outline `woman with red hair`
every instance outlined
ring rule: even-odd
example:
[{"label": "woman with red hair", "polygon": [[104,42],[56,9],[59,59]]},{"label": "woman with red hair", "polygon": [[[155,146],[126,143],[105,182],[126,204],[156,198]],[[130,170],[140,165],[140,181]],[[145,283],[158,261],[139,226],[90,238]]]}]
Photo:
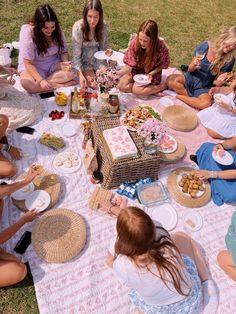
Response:
[{"label": "woman with red hair", "polygon": [[[126,65],[119,73],[121,77],[118,87],[122,92],[132,92],[137,95],[144,96],[155,94],[157,94],[165,89],[166,85],[161,83],[161,76],[162,70],[168,68],[169,64],[169,52],[163,40],[158,37],[158,27],[156,22],[152,20],[145,20],[139,28],[138,33],[131,41],[124,57],[124,62]],[[144,86],[141,86],[136,83],[133,78],[135,74],[145,74],[148,76],[150,83]]]}]

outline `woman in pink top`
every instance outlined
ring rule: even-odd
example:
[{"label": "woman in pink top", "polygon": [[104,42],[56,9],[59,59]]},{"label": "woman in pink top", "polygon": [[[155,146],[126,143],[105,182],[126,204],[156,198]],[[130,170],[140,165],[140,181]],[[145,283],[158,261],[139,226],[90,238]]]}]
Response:
[{"label": "woman in pink top", "polygon": [[20,73],[21,83],[26,90],[31,93],[46,91],[62,85],[73,85],[73,76],[72,72],[61,70],[66,68],[70,69],[70,64],[68,60],[68,55],[67,46],[64,35],[59,26],[58,20],[55,13],[49,5],[42,5],[37,8],[31,21],[21,27],[20,36],[20,47],[18,63],[18,72]]},{"label": "woman in pink top", "polygon": [[[118,87],[122,92],[132,92],[137,95],[146,96],[158,93],[165,89],[166,85],[161,83],[161,76],[162,70],[168,68],[169,64],[169,53],[164,41],[159,39],[158,34],[158,27],[155,21],[147,20],[140,25],[138,33],[132,40],[124,57],[124,62],[126,65],[119,73],[121,77]],[[141,86],[134,82],[133,76],[137,74],[145,74],[149,77],[150,83],[144,86]]]}]

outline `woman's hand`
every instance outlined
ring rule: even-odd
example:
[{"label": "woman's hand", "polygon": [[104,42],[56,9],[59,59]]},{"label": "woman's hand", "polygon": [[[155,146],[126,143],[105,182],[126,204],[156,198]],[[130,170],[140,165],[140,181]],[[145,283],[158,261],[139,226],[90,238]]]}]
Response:
[{"label": "woman's hand", "polygon": [[202,180],[210,178],[210,175],[211,171],[205,170],[196,170],[196,172],[195,172],[199,179]]},{"label": "woman's hand", "polygon": [[33,221],[38,215],[38,212],[34,209],[34,210],[29,211],[25,213],[25,214],[22,218],[25,224],[26,223]]},{"label": "woman's hand", "polygon": [[220,101],[216,103],[219,105],[219,106],[227,111],[230,111],[232,107],[224,102],[222,101]]},{"label": "woman's hand", "polygon": [[29,184],[39,173],[39,171],[35,170],[34,166],[31,166],[28,171],[24,180],[25,182],[25,183]]},{"label": "woman's hand", "polygon": [[44,79],[42,80],[41,80],[39,84],[40,86],[43,90],[47,90],[52,89],[52,85],[45,79]]},{"label": "woman's hand", "polygon": [[215,145],[213,149],[214,153],[215,153],[219,150],[224,150],[223,144],[219,143]]},{"label": "woman's hand", "polygon": [[79,73],[79,83],[81,88],[83,88],[87,87],[87,83],[86,79],[82,73]]},{"label": "woman's hand", "polygon": [[220,74],[217,78],[216,80],[223,82],[226,78],[228,74],[227,72]]},{"label": "woman's hand", "polygon": [[10,76],[13,76],[14,74],[19,75],[19,74],[15,68],[11,67],[3,67],[4,71]]},{"label": "woman's hand", "polygon": [[19,149],[13,146],[11,146],[8,152],[9,152],[10,156],[14,159],[18,160],[22,158],[21,154]]}]

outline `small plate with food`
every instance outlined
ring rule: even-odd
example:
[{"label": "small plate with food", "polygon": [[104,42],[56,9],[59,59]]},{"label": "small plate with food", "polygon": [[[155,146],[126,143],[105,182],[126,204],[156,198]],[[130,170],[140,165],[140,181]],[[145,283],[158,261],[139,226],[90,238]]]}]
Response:
[{"label": "small plate with food", "polygon": [[34,190],[34,184],[32,182],[27,185],[11,194],[11,197],[16,200],[25,200],[27,196],[33,192]]},{"label": "small plate with food", "polygon": [[33,210],[34,209],[39,212],[41,212],[48,208],[49,205],[51,200],[49,193],[43,190],[35,190],[35,191],[28,195],[25,201],[26,208],[29,210]]},{"label": "small plate with food", "polygon": [[231,165],[234,161],[233,157],[229,152],[224,150],[225,149],[220,149],[216,150],[213,150],[212,155],[213,159],[218,163],[222,165],[227,165],[225,166]]},{"label": "small plate with food", "polygon": [[55,170],[61,173],[66,174],[74,173],[75,172],[80,168],[81,164],[81,160],[79,155],[73,152],[65,152],[61,153],[56,156],[55,157],[53,161],[53,166]]},{"label": "small plate with food", "polygon": [[158,150],[163,153],[168,154],[175,152],[178,146],[177,142],[174,137],[170,135],[165,135],[161,140],[159,144]]},{"label": "small plate with food", "polygon": [[138,74],[134,75],[133,79],[139,86],[143,86],[147,85],[151,83],[151,81],[148,75],[142,74]]},{"label": "small plate with food", "polygon": [[185,210],[182,216],[183,224],[185,228],[189,231],[197,231],[201,228],[203,224],[203,220],[201,215],[200,214],[200,213],[195,210]]},{"label": "small plate with food", "polygon": [[44,117],[47,122],[57,125],[62,123],[67,120],[67,115],[63,110],[59,110],[55,109],[56,110],[49,110],[45,112]]},{"label": "small plate with food", "polygon": [[179,190],[187,196],[191,197],[192,198],[198,198],[202,196],[205,192],[206,188],[204,181],[198,178],[194,171],[189,171],[191,172],[186,172],[180,173],[177,177],[177,183]]}]

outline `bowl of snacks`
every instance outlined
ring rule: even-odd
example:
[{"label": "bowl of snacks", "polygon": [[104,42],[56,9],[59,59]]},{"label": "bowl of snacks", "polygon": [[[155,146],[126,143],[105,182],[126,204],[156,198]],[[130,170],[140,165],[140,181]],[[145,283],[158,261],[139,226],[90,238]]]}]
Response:
[{"label": "bowl of snacks", "polygon": [[64,92],[60,91],[56,91],[55,94],[55,103],[60,106],[65,106],[67,103],[68,98],[67,96]]}]

